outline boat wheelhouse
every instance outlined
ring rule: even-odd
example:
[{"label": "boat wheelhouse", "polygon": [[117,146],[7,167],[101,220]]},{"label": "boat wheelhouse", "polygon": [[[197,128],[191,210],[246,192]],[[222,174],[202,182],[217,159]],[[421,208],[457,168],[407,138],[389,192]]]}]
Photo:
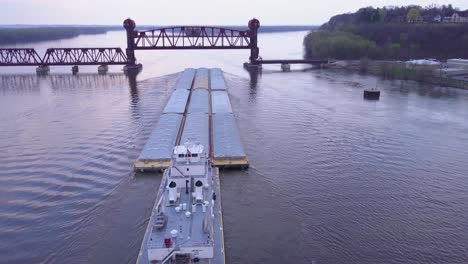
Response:
[{"label": "boat wheelhouse", "polygon": [[174,147],[171,164],[167,170],[164,179],[164,188],[161,192],[156,207],[156,218],[152,226],[147,246],[148,252],[148,260],[152,263],[177,263],[210,262],[214,255],[213,224],[215,217],[213,207],[216,197],[213,187],[213,174],[210,162],[202,145],[189,143]]}]

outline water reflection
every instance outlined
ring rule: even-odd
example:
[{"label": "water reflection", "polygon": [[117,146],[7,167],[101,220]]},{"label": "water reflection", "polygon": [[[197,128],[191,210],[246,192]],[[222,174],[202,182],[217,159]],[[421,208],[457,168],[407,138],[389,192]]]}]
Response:
[{"label": "water reflection", "polygon": [[253,67],[247,68],[246,66],[245,70],[249,73],[250,80],[250,84],[251,94],[255,94],[258,83],[259,77],[261,78],[262,72],[262,68]]},{"label": "water reflection", "polygon": [[139,116],[138,110],[139,96],[138,86],[137,77],[138,74],[126,74],[130,90],[130,105],[132,116],[135,118]]},{"label": "water reflection", "polygon": [[65,87],[72,88],[90,87],[109,88],[117,84],[122,84],[126,77],[122,74],[109,74],[105,75],[91,74],[81,74],[77,75],[65,74],[55,74],[43,76],[38,76],[35,74],[25,74],[23,75],[0,75],[0,86],[4,89],[14,90],[33,89],[38,88],[41,80],[45,80],[49,81],[52,89],[61,89]]},{"label": "water reflection", "polygon": [[38,88],[39,86],[39,80],[37,76],[35,75],[0,75],[0,85],[1,91],[12,90],[20,91],[22,90],[31,91]]},{"label": "water reflection", "polygon": [[413,81],[391,80],[390,83],[391,84],[390,89],[392,91],[397,91],[403,94],[408,94],[408,95],[413,93],[419,96],[424,97],[428,97],[436,99],[451,98],[458,98],[459,94],[459,90],[448,87],[438,86],[432,85],[430,84]]},{"label": "water reflection", "polygon": [[68,74],[55,74],[47,77],[51,84],[51,88],[55,90],[60,90],[66,87],[70,89],[83,88],[95,88],[108,89],[120,84],[124,83],[126,77],[122,74],[108,74],[104,75],[94,74],[80,74],[76,75]]}]

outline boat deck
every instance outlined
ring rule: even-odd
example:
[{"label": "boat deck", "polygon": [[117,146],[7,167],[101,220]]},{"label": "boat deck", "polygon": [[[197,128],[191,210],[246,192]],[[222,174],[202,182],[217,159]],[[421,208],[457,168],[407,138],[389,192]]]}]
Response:
[{"label": "boat deck", "polygon": [[[138,255],[137,264],[146,264],[150,263],[148,259],[148,246],[158,248],[164,247],[164,238],[171,237],[170,231],[174,229],[179,230],[179,236],[175,242],[185,247],[190,245],[199,246],[203,246],[203,243],[212,243],[214,256],[211,262],[205,259],[201,259],[198,263],[224,264],[225,260],[224,241],[221,200],[219,176],[219,168],[211,168],[213,177],[211,186],[209,191],[205,192],[206,196],[203,198],[213,203],[213,213],[214,217],[212,223],[212,238],[209,242],[208,234],[202,231],[203,219],[206,215],[211,216],[211,206],[208,206],[206,213],[203,213],[201,205],[198,205],[195,213],[188,206],[191,202],[191,191],[189,194],[181,193],[179,204],[187,203],[187,210],[175,211],[176,206],[166,206],[165,196],[166,189],[167,169],[163,176],[163,180],[159,189],[156,202],[153,208],[152,212],[144,238]],[[158,230],[153,227],[156,221],[156,217],[159,211],[163,211],[167,217],[167,222],[165,227]],[[212,197],[206,197],[211,195],[213,190],[216,195],[216,199],[212,201]],[[185,216],[186,211],[192,213],[190,219]],[[167,263],[173,263],[170,259]],[[169,255],[172,251],[168,250]]]},{"label": "boat deck", "polygon": [[[159,211],[163,213],[166,217],[166,225],[162,229],[153,228],[149,239],[149,248],[164,248],[164,238],[171,238],[171,230],[178,230],[178,237],[174,239],[173,244],[187,246],[191,245],[196,246],[211,246],[211,240],[208,232],[203,231],[204,218],[211,216],[211,206],[206,206],[206,212],[202,212],[202,204],[194,204],[194,203],[190,186],[187,191],[185,187],[181,189],[180,196],[176,203],[171,204],[166,200],[169,195],[169,191],[166,187],[163,194],[158,202],[159,206]],[[203,200],[211,202],[212,189],[210,184],[209,189],[205,189]],[[184,203],[186,207],[185,210],[181,208]],[[190,213],[190,217],[186,217],[185,213]],[[177,213],[176,208],[182,209]],[[211,169],[210,167],[209,174],[211,174]]]}]

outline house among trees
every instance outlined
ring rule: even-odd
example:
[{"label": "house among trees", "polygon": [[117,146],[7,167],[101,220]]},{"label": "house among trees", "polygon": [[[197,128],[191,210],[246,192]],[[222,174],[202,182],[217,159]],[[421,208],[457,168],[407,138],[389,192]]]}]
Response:
[{"label": "house among trees", "polygon": [[447,23],[468,23],[468,10],[464,11],[455,12],[451,15],[453,16],[445,17],[444,17],[442,22]]}]

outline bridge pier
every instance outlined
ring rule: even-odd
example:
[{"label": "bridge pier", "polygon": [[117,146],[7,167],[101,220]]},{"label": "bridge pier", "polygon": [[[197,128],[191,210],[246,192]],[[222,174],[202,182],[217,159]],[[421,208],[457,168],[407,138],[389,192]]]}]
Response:
[{"label": "bridge pier", "polygon": [[74,75],[78,74],[79,70],[79,69],[78,65],[76,65],[72,67],[72,74]]},{"label": "bridge pier", "polygon": [[36,68],[36,74],[41,76],[48,75],[50,71],[50,67],[47,65],[41,65]]},{"label": "bridge pier", "polygon": [[98,74],[107,74],[108,70],[108,65],[100,65],[98,68]]},{"label": "bridge pier", "polygon": [[291,67],[290,64],[286,63],[282,63],[281,66],[281,68],[283,72],[287,72],[291,71]]},{"label": "bridge pier", "polygon": [[140,62],[139,64],[131,65],[125,65],[123,68],[124,73],[128,75],[137,75],[142,69],[142,65]]},{"label": "bridge pier", "polygon": [[258,63],[255,63],[245,62],[243,65],[246,70],[252,70],[250,69],[257,70],[262,70],[262,65]]}]

